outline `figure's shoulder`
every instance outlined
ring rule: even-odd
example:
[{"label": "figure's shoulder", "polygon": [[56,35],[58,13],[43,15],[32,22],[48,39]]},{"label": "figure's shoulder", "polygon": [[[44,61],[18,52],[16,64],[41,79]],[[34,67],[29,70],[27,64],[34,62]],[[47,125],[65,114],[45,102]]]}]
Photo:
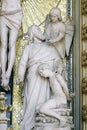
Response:
[{"label": "figure's shoulder", "polygon": [[61,22],[59,22],[59,28],[61,31],[65,31],[65,23]]},{"label": "figure's shoulder", "polygon": [[62,26],[64,28],[65,27],[65,23],[63,22],[59,22],[60,29]]}]

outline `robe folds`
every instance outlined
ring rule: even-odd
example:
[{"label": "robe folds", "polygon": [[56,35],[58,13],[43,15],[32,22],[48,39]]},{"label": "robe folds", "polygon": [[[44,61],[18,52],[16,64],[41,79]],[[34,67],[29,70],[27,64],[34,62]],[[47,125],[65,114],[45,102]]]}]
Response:
[{"label": "robe folds", "polygon": [[44,78],[41,77],[38,72],[38,66],[43,63],[47,63],[51,67],[52,71],[55,71],[56,67],[55,69],[56,63],[60,58],[54,46],[46,44],[47,43],[35,43],[33,44],[27,45],[24,50],[19,66],[19,71],[20,75],[24,75],[26,68],[28,69],[26,75],[25,79],[24,92],[24,104],[23,111],[24,111],[22,124],[21,126],[21,130],[30,130],[34,127],[35,123],[35,112],[37,108],[47,101],[50,97],[50,89],[48,79]]}]

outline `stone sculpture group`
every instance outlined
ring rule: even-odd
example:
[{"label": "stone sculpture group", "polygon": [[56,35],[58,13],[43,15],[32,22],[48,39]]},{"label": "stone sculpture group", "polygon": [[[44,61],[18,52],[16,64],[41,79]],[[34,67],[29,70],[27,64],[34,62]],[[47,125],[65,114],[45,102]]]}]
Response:
[{"label": "stone sculpture group", "polygon": [[[24,81],[24,76],[25,78],[24,89],[23,112],[23,118],[21,124],[21,130],[70,130],[74,127],[73,122],[73,118],[71,115],[71,109],[68,109],[68,107],[67,102],[71,101],[74,95],[73,92],[71,95],[69,92],[67,84],[67,79],[66,70],[64,62],[64,57],[69,56],[69,52],[72,42],[74,30],[74,26],[71,18],[68,18],[66,22],[62,22],[61,10],[59,8],[53,7],[50,11],[46,18],[45,22],[44,33],[42,33],[38,25],[33,25],[28,28],[28,32],[29,42],[25,47],[19,64],[18,70],[18,74],[17,83],[19,84]],[[18,36],[18,32],[21,25],[22,15],[22,11],[20,3],[20,0],[2,0],[2,6],[0,16],[0,21],[1,33],[0,31],[1,39],[1,57],[2,79],[2,86],[7,92],[10,88],[9,87],[9,81],[11,74],[12,68],[14,64],[15,56],[15,51],[16,41]],[[7,48],[9,48],[9,50],[7,53]]]}]

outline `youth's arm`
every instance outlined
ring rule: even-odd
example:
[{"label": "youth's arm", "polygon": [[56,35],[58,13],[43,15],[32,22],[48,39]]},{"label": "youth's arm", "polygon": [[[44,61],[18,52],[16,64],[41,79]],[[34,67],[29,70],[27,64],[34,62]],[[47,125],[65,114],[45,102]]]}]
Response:
[{"label": "youth's arm", "polygon": [[64,92],[67,97],[68,100],[69,97],[69,93],[67,85],[67,83],[60,74],[57,74],[56,77],[62,88]]}]

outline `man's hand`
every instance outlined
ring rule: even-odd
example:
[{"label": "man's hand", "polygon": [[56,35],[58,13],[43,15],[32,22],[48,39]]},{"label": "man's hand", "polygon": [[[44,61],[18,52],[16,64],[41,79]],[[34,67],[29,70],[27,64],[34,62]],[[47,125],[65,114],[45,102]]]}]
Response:
[{"label": "man's hand", "polygon": [[18,78],[16,82],[18,85],[22,82],[23,82],[23,78],[21,77],[19,78]]},{"label": "man's hand", "polygon": [[51,44],[55,43],[55,40],[54,39],[50,39],[48,42]]}]

